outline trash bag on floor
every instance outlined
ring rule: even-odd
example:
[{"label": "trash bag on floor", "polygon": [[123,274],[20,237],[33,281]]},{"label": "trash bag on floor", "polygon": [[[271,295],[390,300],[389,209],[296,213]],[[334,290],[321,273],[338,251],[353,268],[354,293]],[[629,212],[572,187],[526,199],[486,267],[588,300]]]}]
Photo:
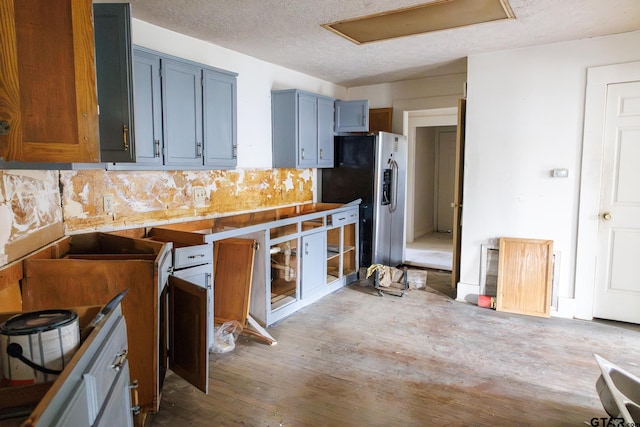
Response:
[{"label": "trash bag on floor", "polygon": [[235,347],[235,342],[237,338],[243,331],[243,326],[237,320],[233,320],[224,323],[221,325],[214,328],[214,339],[209,352],[216,353],[224,353],[232,351]]}]

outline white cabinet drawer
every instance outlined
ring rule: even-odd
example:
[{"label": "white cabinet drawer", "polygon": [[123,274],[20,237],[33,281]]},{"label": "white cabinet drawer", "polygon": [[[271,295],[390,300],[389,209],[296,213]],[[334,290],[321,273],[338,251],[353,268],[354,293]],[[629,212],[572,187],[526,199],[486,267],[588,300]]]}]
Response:
[{"label": "white cabinet drawer", "polygon": [[329,220],[331,226],[339,226],[344,224],[356,222],[358,218],[358,209],[354,208],[340,212],[330,215]]},{"label": "white cabinet drawer", "polygon": [[213,259],[213,250],[212,245],[208,244],[202,244],[204,245],[186,246],[187,247],[174,248],[174,260],[173,265],[174,269],[180,269],[193,266],[212,263]]}]

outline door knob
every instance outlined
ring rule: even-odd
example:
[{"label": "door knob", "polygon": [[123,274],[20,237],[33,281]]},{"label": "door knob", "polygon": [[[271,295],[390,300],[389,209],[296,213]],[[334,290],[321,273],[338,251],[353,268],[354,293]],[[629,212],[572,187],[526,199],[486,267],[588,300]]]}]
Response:
[{"label": "door knob", "polygon": [[602,215],[603,220],[607,221],[611,220],[612,216],[611,213],[607,212],[604,212]]}]

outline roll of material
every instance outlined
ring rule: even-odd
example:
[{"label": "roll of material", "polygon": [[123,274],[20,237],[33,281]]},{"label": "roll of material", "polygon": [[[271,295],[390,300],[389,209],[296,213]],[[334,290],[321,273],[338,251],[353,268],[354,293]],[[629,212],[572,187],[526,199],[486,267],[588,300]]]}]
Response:
[{"label": "roll of material", "polygon": [[67,310],[44,310],[16,315],[0,325],[0,358],[3,376],[3,382],[8,385],[25,385],[53,381],[69,362],[80,346],[80,335],[77,313]]}]

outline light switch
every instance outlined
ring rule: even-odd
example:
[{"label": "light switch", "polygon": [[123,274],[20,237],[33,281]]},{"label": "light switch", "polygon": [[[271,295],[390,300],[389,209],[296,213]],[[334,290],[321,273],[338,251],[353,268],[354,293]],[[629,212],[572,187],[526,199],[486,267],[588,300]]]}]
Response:
[{"label": "light switch", "polygon": [[562,168],[557,168],[552,170],[552,177],[557,178],[566,178],[569,176],[569,172],[568,169]]}]

